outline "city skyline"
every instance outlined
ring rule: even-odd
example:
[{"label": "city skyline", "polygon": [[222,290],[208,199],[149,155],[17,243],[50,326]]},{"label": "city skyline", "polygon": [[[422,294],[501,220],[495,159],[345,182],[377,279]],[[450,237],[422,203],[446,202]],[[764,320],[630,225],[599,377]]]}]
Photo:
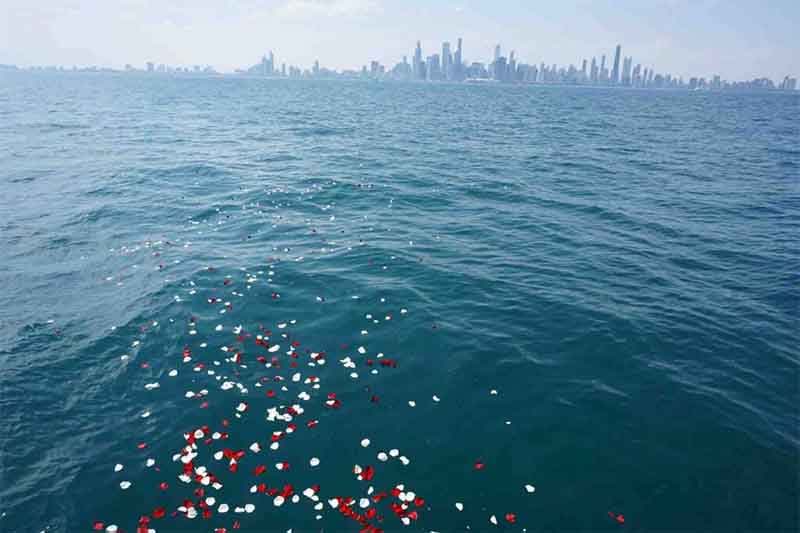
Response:
[{"label": "city skyline", "polygon": [[[560,65],[543,61],[528,63],[517,56],[513,48],[505,55],[502,43],[494,45],[492,57],[485,61],[473,60],[464,54],[463,37],[455,40],[455,48],[449,40],[441,43],[440,54],[434,46],[434,53],[427,55],[421,41],[417,40],[411,56],[403,55],[402,60],[389,67],[373,59],[359,68],[338,70],[327,67],[318,60],[307,68],[278,61],[273,49],[262,56],[261,61],[246,68],[240,68],[229,74],[274,78],[315,79],[324,78],[338,78],[428,82],[497,82],[501,83],[581,85],[612,87],[705,90],[745,89],[750,90],[797,90],[797,78],[787,75],[776,80],[766,77],[759,77],[749,80],[728,80],[717,74],[692,76],[688,78],[657,70],[654,66],[637,62],[634,67],[634,57],[623,54],[622,44],[618,43],[613,49],[613,60],[608,61],[605,53],[591,57],[591,62],[585,57],[575,63]],[[220,75],[211,65],[174,66],[148,61],[142,69],[126,63],[124,72],[143,72],[155,74],[191,74]],[[119,71],[111,68],[92,67],[88,69],[56,67],[33,67],[44,70]],[[18,67],[0,64],[0,70]]]},{"label": "city skyline", "polygon": [[[665,72],[686,78],[714,73],[728,79],[781,78],[788,74],[795,77],[800,73],[800,44],[793,36],[793,21],[800,19],[800,8],[795,1],[777,0],[764,5],[738,0],[654,0],[646,3],[633,0],[573,0],[556,4],[502,0],[489,3],[472,0],[438,1],[400,0],[249,0],[221,5],[209,0],[199,0],[189,5],[180,0],[117,0],[109,2],[66,0],[7,0],[4,20],[0,20],[0,63],[23,65],[72,65],[123,68],[126,63],[141,65],[148,61],[174,65],[212,65],[221,72],[229,72],[258,60],[265,49],[281,50],[286,64],[310,66],[315,60],[336,70],[353,69],[372,59],[388,66],[407,53],[410,36],[421,41],[428,54],[441,45],[440,35],[459,36],[469,43],[470,60],[487,61],[496,42],[513,43],[518,57],[566,65],[580,57],[606,54],[609,71],[614,67],[614,49],[607,50],[604,43],[625,43],[625,47]],[[617,73],[624,70],[624,57],[620,57]],[[455,48],[455,38],[446,39]]]},{"label": "city skyline", "polygon": [[403,81],[452,82],[477,81],[492,81],[506,83],[536,83],[609,86],[643,88],[678,88],[719,90],[724,89],[766,89],[797,90],[797,79],[788,75],[776,81],[763,76],[749,80],[727,80],[716,74],[709,76],[693,76],[686,80],[681,76],[658,72],[653,66],[644,66],[638,62],[634,68],[632,56],[623,57],[621,43],[615,46],[611,71],[606,65],[606,57],[603,53],[598,66],[596,55],[592,57],[591,70],[587,69],[588,59],[582,58],[580,70],[572,62],[568,65],[548,64],[543,60],[537,65],[519,61],[513,48],[506,57],[501,43],[494,45],[493,57],[485,62],[465,59],[463,48],[463,39],[459,36],[454,53],[450,41],[442,41],[440,54],[425,55],[421,41],[417,40],[410,64],[407,56],[390,68],[374,59],[359,69],[347,69],[340,71],[324,68],[317,59],[310,71],[291,65],[288,71],[285,62],[278,68],[273,50],[263,57],[261,62],[245,70],[236,70],[240,74],[285,77],[355,77]]}]

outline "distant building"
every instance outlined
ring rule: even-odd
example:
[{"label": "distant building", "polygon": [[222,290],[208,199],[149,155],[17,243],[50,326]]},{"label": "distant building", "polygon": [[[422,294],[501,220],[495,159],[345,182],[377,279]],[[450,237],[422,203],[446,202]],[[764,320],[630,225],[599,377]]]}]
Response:
[{"label": "distant building", "polygon": [[793,91],[797,90],[797,79],[792,77],[786,76],[783,81],[780,85],[780,89],[789,91]]},{"label": "distant building", "polygon": [[453,75],[452,61],[453,61],[449,42],[443,42],[442,47],[441,65],[442,73],[442,79],[448,80],[452,79]]},{"label": "distant building", "polygon": [[601,57],[601,61],[599,77],[599,81],[602,83],[608,82],[608,71],[605,65],[606,63],[606,57],[604,53]]},{"label": "distant building", "polygon": [[442,79],[441,65],[440,61],[440,57],[437,53],[427,57],[426,65],[427,63],[427,80],[432,81],[438,81]]},{"label": "distant building", "polygon": [[623,67],[621,77],[621,82],[623,86],[631,86],[631,79],[632,57],[626,57],[623,61]]},{"label": "distant building", "polygon": [[414,79],[421,80],[425,79],[425,73],[422,59],[422,55],[421,42],[417,41],[415,52],[414,54],[412,68],[413,66],[413,73]]},{"label": "distant building", "polygon": [[462,43],[462,38],[458,38],[457,43],[457,48],[453,60],[453,74],[452,79],[456,81],[462,81],[464,78],[464,74]]},{"label": "distant building", "polygon": [[497,80],[502,82],[507,80],[507,75],[508,65],[507,60],[504,56],[500,56],[494,61],[493,66],[493,79]]},{"label": "distant building", "polygon": [[613,67],[611,74],[611,83],[615,84],[619,83],[619,76],[620,72],[619,68],[620,64],[621,46],[619,44],[616,46]]},{"label": "distant building", "polygon": [[641,87],[641,64],[637,64],[633,69],[632,74],[632,78],[631,82],[633,87]]}]

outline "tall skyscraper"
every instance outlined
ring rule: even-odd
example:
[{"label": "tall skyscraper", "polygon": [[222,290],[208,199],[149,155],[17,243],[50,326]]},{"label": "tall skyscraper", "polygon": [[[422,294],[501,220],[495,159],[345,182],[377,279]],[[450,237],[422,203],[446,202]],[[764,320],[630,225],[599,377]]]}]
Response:
[{"label": "tall skyscraper", "polygon": [[587,60],[583,58],[582,62],[581,75],[581,81],[582,83],[586,82],[587,78],[588,78],[587,67]]},{"label": "tall skyscraper", "polygon": [[497,44],[494,50],[494,56],[493,60],[496,62],[501,56],[501,45],[499,44]]},{"label": "tall skyscraper", "polygon": [[599,79],[601,83],[606,83],[608,80],[608,71],[606,67],[606,57],[604,53],[601,57],[601,63],[599,75]]},{"label": "tall skyscraper", "polygon": [[442,73],[442,79],[448,80],[452,78],[453,74],[452,70],[452,55],[450,49],[450,42],[443,42],[442,47],[441,65]]},{"label": "tall skyscraper", "polygon": [[619,76],[620,72],[619,68],[620,64],[621,46],[619,44],[616,46],[613,67],[611,74],[611,83],[615,84],[619,83]]},{"label": "tall skyscraper", "polygon": [[625,57],[623,61],[623,65],[621,77],[621,81],[622,85],[627,86],[631,86],[631,75],[632,61],[632,57]]},{"label": "tall skyscraper", "polygon": [[453,62],[453,73],[454,71],[453,79],[459,81],[463,80],[464,76],[464,72],[462,52],[462,38],[458,38],[457,43],[457,47]]},{"label": "tall skyscraper", "polygon": [[506,58],[501,56],[497,58],[494,62],[494,79],[498,81],[507,81],[508,66]]},{"label": "tall skyscraper", "polygon": [[274,53],[270,50],[268,58],[266,55],[262,57],[261,68],[261,74],[264,76],[273,76],[275,68],[274,65]]},{"label": "tall skyscraper", "polygon": [[593,83],[597,83],[598,79],[598,68],[597,64],[596,57],[592,57],[591,65],[590,70],[590,81]]},{"label": "tall skyscraper", "polygon": [[415,80],[424,79],[425,75],[422,62],[422,57],[421,42],[417,41],[416,47],[413,59],[413,73]]},{"label": "tall skyscraper", "polygon": [[439,54],[434,54],[427,58],[427,79],[431,81],[437,81],[442,79],[441,65],[440,58]]}]

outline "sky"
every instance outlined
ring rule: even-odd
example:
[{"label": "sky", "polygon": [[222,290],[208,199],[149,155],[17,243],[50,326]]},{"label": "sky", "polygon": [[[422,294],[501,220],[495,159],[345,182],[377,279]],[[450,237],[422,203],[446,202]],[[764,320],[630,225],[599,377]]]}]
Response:
[{"label": "sky", "polygon": [[211,65],[223,72],[255,65],[268,50],[274,50],[276,61],[308,68],[317,58],[323,66],[336,69],[357,68],[376,59],[390,67],[407,55],[411,58],[416,41],[422,40],[423,56],[441,52],[441,43],[463,37],[465,61],[490,61],[495,44],[501,44],[504,56],[514,49],[519,62],[580,66],[581,59],[606,54],[611,60],[616,43],[622,45],[623,56],[632,55],[634,64],[685,77],[721,75],[724,79],[737,80],[766,76],[778,80],[787,75],[800,76],[800,1],[796,0],[377,0],[0,0],[0,63],[22,65],[108,66],[120,68],[129,63],[140,68],[148,61],[176,66]]}]

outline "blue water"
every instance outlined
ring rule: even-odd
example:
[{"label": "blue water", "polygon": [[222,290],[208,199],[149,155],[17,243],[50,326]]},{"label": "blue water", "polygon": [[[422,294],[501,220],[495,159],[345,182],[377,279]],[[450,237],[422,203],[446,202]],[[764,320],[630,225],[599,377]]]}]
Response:
[{"label": "blue water", "polygon": [[[231,531],[237,519],[242,531],[357,531],[363,526],[330,506],[327,500],[351,495],[355,513],[370,484],[378,494],[400,484],[423,499],[395,516],[388,495],[369,524],[386,531],[758,530],[798,530],[800,219],[800,96],[784,94],[710,94],[545,87],[392,84],[77,75],[5,74],[0,80],[0,179],[0,529],[10,532],[83,531],[115,525],[131,533],[145,514],[156,531]],[[205,466],[224,484],[220,490],[179,479],[184,436],[207,424],[191,467]],[[286,430],[288,422],[266,420],[268,407],[302,404],[296,430],[269,450],[271,432]],[[248,490],[259,482],[279,491],[289,482],[301,501],[276,506],[275,496]],[[177,511],[187,498],[196,504],[214,496],[210,519]],[[211,455],[221,449],[244,450],[237,474]],[[372,482],[354,478],[355,464],[376,469]],[[321,512],[301,491],[318,483]],[[395,447],[409,462],[376,458]],[[253,342],[267,330],[275,352]],[[327,393],[336,393],[339,408],[326,407]],[[316,364],[309,352],[324,352],[325,366]],[[304,382],[310,374],[320,378],[319,390]],[[215,430],[230,437],[204,443]],[[166,517],[151,517],[163,505]]]}]

